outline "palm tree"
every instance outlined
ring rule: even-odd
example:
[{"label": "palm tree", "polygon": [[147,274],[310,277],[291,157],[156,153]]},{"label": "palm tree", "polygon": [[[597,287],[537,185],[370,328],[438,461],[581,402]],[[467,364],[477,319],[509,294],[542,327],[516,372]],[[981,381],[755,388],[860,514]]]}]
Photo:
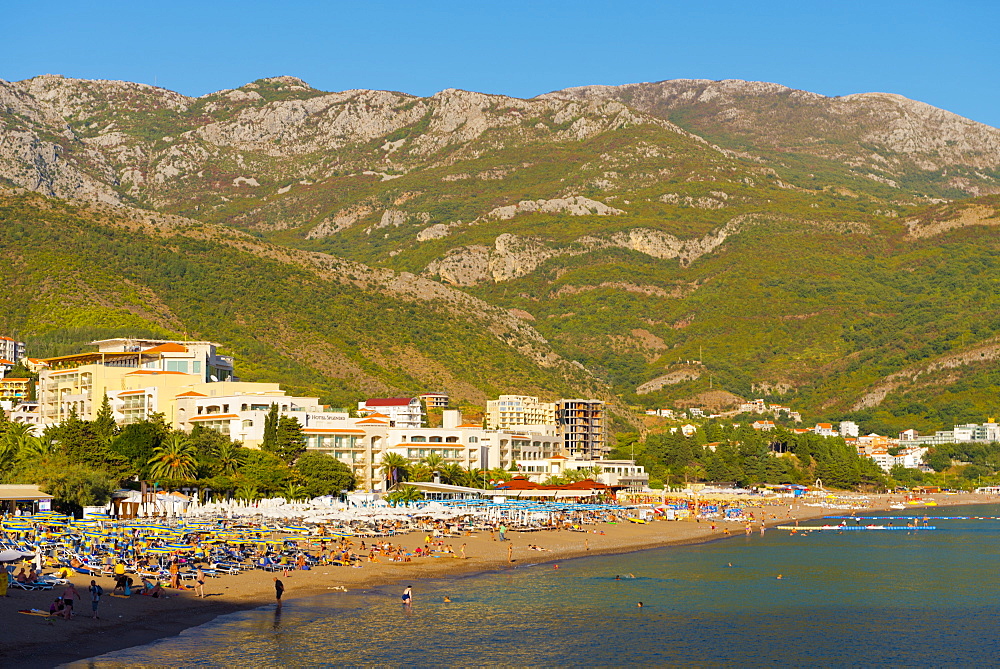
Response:
[{"label": "palm tree", "polygon": [[0,437],[0,461],[3,465],[4,471],[8,470],[15,461],[22,460],[28,455],[27,451],[32,450],[39,438],[33,436],[31,426],[21,423],[7,422]]},{"label": "palm tree", "polygon": [[237,499],[245,501],[253,501],[260,498],[259,492],[257,487],[249,484],[244,484],[237,488],[235,495]]},{"label": "palm tree", "polygon": [[482,486],[485,487],[484,478],[488,479],[488,472],[479,468],[469,468],[466,473],[466,483],[471,487],[478,487]]},{"label": "palm tree", "polygon": [[196,473],[197,463],[196,457],[197,451],[193,444],[184,435],[175,433],[167,437],[161,446],[155,448],[153,457],[146,463],[150,466],[150,472],[153,477],[168,479],[192,479]]},{"label": "palm tree", "polygon": [[220,474],[229,475],[236,473],[242,463],[244,454],[242,448],[236,444],[230,441],[220,442],[216,447],[215,452],[218,467]]},{"label": "palm tree", "polygon": [[409,461],[400,454],[388,452],[383,454],[380,468],[385,479],[389,487],[398,482],[408,480],[409,474]]},{"label": "palm tree", "polygon": [[433,471],[427,464],[421,462],[409,466],[409,480],[417,482],[428,482],[432,480],[433,475]]},{"label": "palm tree", "polygon": [[304,486],[292,483],[288,485],[284,493],[285,499],[291,502],[305,499],[308,495]]},{"label": "palm tree", "polygon": [[432,471],[436,470],[444,464],[444,460],[442,456],[433,453],[423,458],[422,457],[422,462],[428,466]]},{"label": "palm tree", "polygon": [[395,506],[397,504],[401,504],[408,506],[412,503],[420,501],[424,498],[424,494],[414,486],[410,485],[402,485],[385,497],[386,499]]},{"label": "palm tree", "polygon": [[56,451],[58,444],[50,435],[45,435],[41,437],[29,436],[21,446],[19,456],[22,461],[32,460],[36,460],[53,455]]},{"label": "palm tree", "polygon": [[439,470],[441,477],[441,482],[452,485],[461,485],[464,483],[465,471],[461,466],[455,463],[450,463],[439,466]]}]

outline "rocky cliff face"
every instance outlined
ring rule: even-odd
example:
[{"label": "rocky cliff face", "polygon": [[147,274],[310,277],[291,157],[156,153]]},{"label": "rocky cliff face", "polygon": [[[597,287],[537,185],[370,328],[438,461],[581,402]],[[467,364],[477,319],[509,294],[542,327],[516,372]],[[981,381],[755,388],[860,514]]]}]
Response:
[{"label": "rocky cliff face", "polygon": [[723,144],[807,154],[835,161],[898,188],[901,177],[938,178],[953,189],[977,195],[1000,191],[1000,130],[898,95],[882,93],[866,93],[832,98],[765,82],[690,80],[674,80],[618,86],[586,86],[567,89],[540,96],[544,99],[590,100],[619,100],[632,108],[668,119],[684,119],[682,124],[689,130]]}]

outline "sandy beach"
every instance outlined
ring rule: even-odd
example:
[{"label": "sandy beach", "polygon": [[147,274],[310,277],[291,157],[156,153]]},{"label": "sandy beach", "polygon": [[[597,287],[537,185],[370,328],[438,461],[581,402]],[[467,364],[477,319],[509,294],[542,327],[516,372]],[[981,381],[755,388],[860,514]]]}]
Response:
[{"label": "sandy beach", "polygon": [[[54,666],[172,636],[224,614],[274,603],[273,573],[256,570],[237,575],[207,579],[205,599],[197,598],[193,590],[169,590],[169,599],[156,599],[134,594],[130,597],[109,596],[115,584],[111,578],[95,578],[107,593],[100,604],[100,620],[92,620],[87,589],[91,578],[81,575],[72,580],[83,598],[75,604],[77,614],[72,621],[19,614],[18,610],[33,608],[47,610],[54,598],[62,594],[62,589],[29,592],[11,589],[0,612],[4,633],[0,646],[0,655],[5,665],[29,668]],[[562,530],[509,534],[509,542],[494,541],[489,532],[447,540],[457,554],[464,543],[467,558],[417,558],[410,562],[365,563],[361,568],[327,566],[308,571],[295,571],[288,578],[278,574],[285,586],[285,606],[294,605],[294,598],[324,594],[334,597],[345,588],[351,592],[426,578],[499,570],[590,555],[627,552],[658,547],[725,539],[724,527],[735,536],[744,536],[740,523],[722,523],[713,531],[711,521],[657,521],[642,525],[628,523],[589,525],[587,533]],[[753,509],[759,522],[762,511],[769,526],[841,513],[837,510],[796,503]],[[941,506],[993,502],[997,499],[978,495],[928,495]],[[411,550],[424,543],[424,534],[416,533],[382,539]],[[902,500],[899,496],[874,497],[871,510],[885,510]],[[914,512],[934,514],[934,507],[913,506]],[[508,547],[512,548],[513,563],[508,563]],[[536,545],[546,550],[530,550],[528,545]]]}]

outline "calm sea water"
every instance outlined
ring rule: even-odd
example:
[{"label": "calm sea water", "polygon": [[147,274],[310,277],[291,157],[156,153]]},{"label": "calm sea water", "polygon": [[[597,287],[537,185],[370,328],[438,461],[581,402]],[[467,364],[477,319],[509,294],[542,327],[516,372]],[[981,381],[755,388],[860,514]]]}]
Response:
[{"label": "calm sea water", "polygon": [[[1000,664],[1000,521],[934,521],[940,530],[909,534],[905,532],[823,532],[801,537],[771,529],[765,536],[737,537],[707,544],[561,562],[557,571],[550,563],[471,577],[415,582],[412,610],[401,607],[398,587],[358,595],[351,593],[289,601],[280,613],[271,608],[230,615],[166,640],[92,659],[93,667],[145,665],[235,667],[336,665],[583,666],[773,665],[812,666],[980,666]],[[934,509],[940,515],[1000,515],[999,505]],[[635,579],[614,580],[631,572]]]}]

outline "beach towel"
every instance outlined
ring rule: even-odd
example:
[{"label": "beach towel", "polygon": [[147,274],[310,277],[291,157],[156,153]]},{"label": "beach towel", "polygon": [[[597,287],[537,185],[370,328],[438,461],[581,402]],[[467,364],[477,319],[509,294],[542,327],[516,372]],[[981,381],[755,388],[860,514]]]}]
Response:
[{"label": "beach towel", "polygon": [[49,612],[37,609],[25,609],[17,611],[22,614],[48,617],[50,616]]}]

